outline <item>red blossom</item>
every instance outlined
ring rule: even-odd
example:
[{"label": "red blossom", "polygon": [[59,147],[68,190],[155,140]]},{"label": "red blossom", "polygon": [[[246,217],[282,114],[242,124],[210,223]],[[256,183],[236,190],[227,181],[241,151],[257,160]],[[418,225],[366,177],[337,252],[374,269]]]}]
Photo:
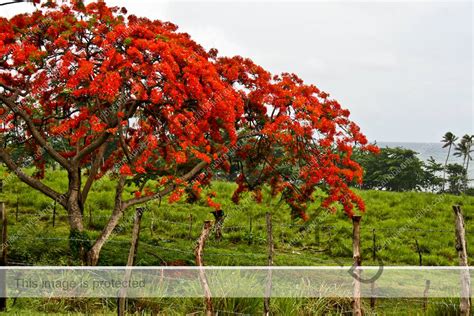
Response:
[{"label": "red blossom", "polygon": [[[363,169],[351,158],[355,147],[360,147],[362,151],[378,152],[378,147],[370,145],[357,124],[349,119],[350,112],[315,86],[306,84],[294,74],[273,75],[249,59],[241,57],[220,57],[214,48],[208,52],[173,24],[130,16],[124,17],[126,10],[107,6],[103,0],[85,5],[80,1],[66,1],[59,6],[55,1],[48,1],[35,13],[0,19],[0,84],[21,90],[2,89],[2,97],[9,98],[28,115],[40,134],[68,161],[75,159],[81,169],[88,169],[101,152],[104,156],[97,179],[119,167],[119,173],[139,181],[146,175],[160,183],[146,195],[152,195],[170,184],[174,189],[169,201],[178,201],[188,187],[199,196],[202,186],[210,183],[213,173],[219,169],[229,172],[238,164],[237,188],[231,199],[237,203],[244,192],[252,191],[257,202],[263,201],[262,188],[268,184],[273,196],[280,194],[290,207],[293,215],[307,219],[306,208],[320,189],[328,195],[321,204],[331,210],[338,202],[349,216],[364,208],[363,201],[350,189],[350,185],[362,181]],[[31,131],[12,109],[4,107],[1,112],[7,111],[1,131],[8,139],[31,138]],[[204,161],[209,169],[199,171],[196,182],[181,177]],[[17,142],[17,146],[33,156],[41,144],[33,139],[32,144]],[[52,155],[37,155],[37,176],[43,176],[45,161]],[[219,207],[208,195],[206,200],[210,207]]]},{"label": "red blossom", "polygon": [[126,164],[124,164],[120,169],[120,174],[128,176],[133,176],[133,174],[130,167]]}]

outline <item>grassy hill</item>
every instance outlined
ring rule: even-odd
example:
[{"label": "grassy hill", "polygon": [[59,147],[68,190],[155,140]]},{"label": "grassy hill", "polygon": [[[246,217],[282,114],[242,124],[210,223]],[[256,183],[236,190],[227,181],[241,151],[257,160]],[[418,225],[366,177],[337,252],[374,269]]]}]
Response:
[{"label": "grassy hill", "polygon": [[[311,219],[306,222],[291,219],[289,209],[277,199],[265,198],[262,204],[257,204],[250,195],[244,197],[239,205],[235,205],[229,200],[236,185],[224,182],[213,182],[209,190],[217,192],[217,200],[226,214],[223,232],[223,240],[217,241],[212,235],[206,247],[204,256],[206,265],[266,265],[266,243],[265,212],[271,212],[273,216],[275,247],[275,265],[293,265],[303,266],[352,264],[351,221],[341,212],[329,214],[314,203],[308,211]],[[358,191],[367,204],[367,211],[363,215],[361,226],[363,265],[375,264],[372,259],[374,233],[376,238],[376,254],[387,265],[419,265],[418,249],[422,252],[422,265],[458,265],[454,244],[454,220],[452,204],[461,204],[465,215],[468,245],[473,245],[474,238],[474,198],[465,196],[437,195],[417,192],[400,193],[373,191]],[[79,264],[70,254],[68,243],[69,234],[65,210],[58,206],[55,224],[53,228],[52,200],[21,183],[2,170],[4,181],[2,197],[7,206],[9,223],[9,235],[13,241],[9,251],[9,259],[13,264],[32,265],[72,265]],[[213,220],[211,209],[203,203],[189,204],[182,202],[170,204],[165,200],[149,203],[149,210],[143,217],[137,260],[137,265],[194,265],[193,248],[205,219]],[[94,186],[87,203],[84,220],[91,238],[97,236],[107,219],[113,206],[114,183],[105,178]],[[18,300],[11,309],[12,313],[35,309],[62,312],[86,309],[95,313],[112,311],[113,300],[76,300]],[[278,315],[341,313],[350,306],[350,300],[310,299],[305,300],[287,299],[275,299],[273,303]],[[127,257],[134,210],[130,209],[125,216],[121,228],[104,247],[99,265],[125,265]],[[157,310],[167,314],[181,314],[202,309],[201,299],[173,300],[165,299],[152,301],[134,301],[137,309]],[[221,310],[230,310],[250,314],[261,314],[261,299],[228,299],[219,301],[218,306]],[[392,300],[378,303],[379,312],[386,314],[395,311],[411,314],[410,306],[421,313],[421,305],[415,301],[410,305]],[[57,170],[49,174],[46,182],[60,191],[66,191],[67,177]],[[455,302],[443,300],[430,306],[430,314],[441,308],[453,309]],[[474,251],[469,251],[470,263],[474,264]]]}]

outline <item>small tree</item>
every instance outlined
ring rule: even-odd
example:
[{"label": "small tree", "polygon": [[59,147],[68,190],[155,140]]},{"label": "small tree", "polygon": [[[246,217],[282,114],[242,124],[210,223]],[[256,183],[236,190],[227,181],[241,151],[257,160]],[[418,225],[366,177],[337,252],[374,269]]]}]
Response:
[{"label": "small tree", "polygon": [[463,162],[462,166],[468,170],[470,160],[472,160],[472,158],[471,154],[474,150],[471,150],[473,138],[473,136],[467,134],[462,137],[460,141],[456,146],[454,155],[458,157],[462,157],[463,161]]},{"label": "small tree", "polygon": [[444,163],[443,178],[443,184],[442,188],[443,192],[445,188],[446,175],[445,170],[446,170],[451,151],[452,146],[454,145],[458,138],[451,132],[447,132],[443,137],[443,139],[441,141],[445,144],[441,147],[445,148],[448,147],[448,152],[446,158],[445,165]]},{"label": "small tree", "polygon": [[[317,187],[328,193],[322,205],[332,209],[334,203],[341,203],[347,215],[352,215],[355,207],[364,211],[364,203],[347,185],[353,181],[362,182],[362,169],[352,158],[353,147],[359,146],[362,151],[377,151],[377,147],[369,145],[357,125],[349,120],[349,112],[313,85],[307,85],[295,75],[285,74],[274,76],[248,59],[218,57],[216,50],[206,51],[186,34],[177,32],[176,25],[128,15],[125,9],[107,7],[103,0],[85,5],[80,1],[66,2],[60,6],[48,0],[35,13],[0,19],[0,96],[3,124],[0,157],[9,169],[28,185],[55,200],[67,210],[72,238],[87,241],[82,214],[89,193],[96,181],[109,174],[116,182],[115,204],[109,219],[98,238],[92,244],[82,243],[72,245],[87,264],[97,264],[101,249],[128,208],[169,195],[170,201],[178,201],[186,191],[198,199],[201,187],[209,182],[213,173],[220,169],[228,171],[232,161],[239,165],[238,186],[233,198],[236,203],[243,191],[253,191],[258,201],[263,184],[269,184],[274,194],[281,193],[295,215],[305,217],[305,203],[314,199],[313,193]],[[68,186],[64,193],[42,182],[48,159],[55,162],[68,174]],[[29,175],[22,168],[25,153],[35,157],[36,176]],[[286,177],[276,171],[289,164],[298,170],[298,179]],[[133,183],[135,192],[133,198],[126,198],[123,193],[126,183]],[[209,205],[218,208],[217,204],[208,198]]]},{"label": "small tree", "polygon": [[448,164],[446,172],[447,172],[448,176],[448,183],[449,185],[448,192],[454,194],[461,194],[466,187],[467,185],[467,174],[466,170],[462,165],[458,164]]},{"label": "small tree", "polygon": [[444,180],[443,178],[438,176],[438,173],[439,174],[445,170],[443,166],[441,163],[437,163],[433,157],[430,157],[424,167],[425,173],[425,187],[432,192],[436,192],[440,190],[441,189],[442,191],[443,182],[444,184]]},{"label": "small tree", "polygon": [[364,179],[363,188],[368,189],[376,189],[394,191],[402,191],[419,190],[423,188],[425,184],[425,173],[423,169],[424,164],[417,156],[417,152],[404,148],[398,147],[396,148],[382,148],[379,155],[374,155],[370,153],[363,153],[358,155],[356,159],[363,167],[365,172]]}]

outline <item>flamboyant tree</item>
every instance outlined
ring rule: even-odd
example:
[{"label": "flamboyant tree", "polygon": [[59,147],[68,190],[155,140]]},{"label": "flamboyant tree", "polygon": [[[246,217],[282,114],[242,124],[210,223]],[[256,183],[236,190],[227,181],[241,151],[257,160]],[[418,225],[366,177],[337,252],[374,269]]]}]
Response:
[{"label": "flamboyant tree", "polygon": [[[266,184],[270,186],[273,194],[281,194],[296,216],[305,217],[306,203],[313,200],[317,188],[326,193],[322,206],[332,209],[337,202],[342,204],[346,213],[352,216],[354,207],[364,210],[363,201],[348,188],[350,183],[362,181],[362,168],[351,159],[353,147],[359,146],[364,150],[377,151],[367,141],[357,125],[349,120],[349,112],[314,86],[304,84],[297,76],[290,74],[274,76],[247,59],[218,57],[216,50],[207,51],[190,39],[188,34],[178,32],[174,24],[128,15],[124,8],[108,7],[102,0],[85,6],[81,1],[46,1],[36,12],[0,20],[0,117],[2,121],[0,157],[6,166],[28,185],[55,200],[67,210],[72,238],[76,240],[87,240],[82,214],[89,193],[95,182],[106,176],[116,180],[115,202],[110,218],[99,237],[91,244],[81,242],[77,245],[86,263],[96,264],[102,247],[119,223],[126,209],[168,195],[171,201],[178,201],[184,194],[199,200],[202,186],[208,184],[217,169],[229,170],[231,164],[239,166],[238,187],[232,198],[236,204],[244,191],[254,192],[257,201],[261,199],[261,187]],[[47,161],[55,161],[68,175],[68,187],[61,193],[43,182]],[[136,190],[133,197],[126,197],[123,193],[126,182],[134,181]],[[37,172],[30,174],[23,169],[29,160],[30,155]],[[210,197],[206,197],[210,207],[219,207]]]}]

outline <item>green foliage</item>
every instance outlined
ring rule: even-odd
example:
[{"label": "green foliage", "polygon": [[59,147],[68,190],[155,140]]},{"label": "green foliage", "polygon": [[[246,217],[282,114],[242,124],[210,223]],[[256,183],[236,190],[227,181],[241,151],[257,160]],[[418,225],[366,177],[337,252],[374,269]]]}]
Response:
[{"label": "green foliage", "polygon": [[430,157],[425,165],[425,180],[424,187],[428,190],[432,192],[439,192],[442,188],[443,183],[444,181],[442,177],[438,176],[444,169],[443,165],[440,163],[436,162],[434,158]]},{"label": "green foliage", "polygon": [[466,164],[466,170],[470,160],[472,160],[472,158],[471,154],[474,150],[471,150],[473,139],[474,141],[474,135],[469,135],[467,134],[463,136],[458,144],[456,144],[455,149],[454,155],[463,159],[463,168]]},{"label": "green foliage", "polygon": [[469,196],[474,196],[474,188],[468,188],[464,191],[464,195],[465,194]]},{"label": "green foliage", "polygon": [[70,249],[74,259],[77,259],[84,255],[91,247],[91,242],[88,235],[85,231],[81,232],[77,230],[72,230],[70,231],[69,240],[69,247]]},{"label": "green foliage", "polygon": [[[287,205],[279,203],[279,198],[270,199],[267,188],[263,189],[263,204],[257,204],[251,194],[244,195],[238,206],[229,201],[236,184],[214,181],[208,190],[217,192],[216,202],[220,203],[227,216],[224,223],[223,240],[218,242],[212,234],[206,245],[205,254],[205,265],[267,265],[266,244],[265,212],[271,211],[273,215],[275,247],[275,265],[295,265],[302,266],[351,264],[351,222],[343,213],[330,214],[320,209],[317,201],[309,207],[310,221],[292,220]],[[367,204],[367,213],[363,214],[361,234],[363,265],[373,265],[372,256],[372,228],[376,229],[377,256],[387,265],[418,265],[418,256],[414,242],[415,237],[422,249],[424,265],[458,265],[454,242],[453,213],[451,209],[453,204],[462,204],[468,233],[474,230],[474,198],[463,195],[443,195],[420,192],[390,192],[357,190]],[[14,179],[6,183],[3,197],[6,201],[9,218],[9,235],[17,236],[9,250],[9,259],[13,262],[25,262],[37,265],[69,265],[78,263],[70,251],[67,216],[63,207],[57,206],[56,226],[52,228],[52,208],[43,209],[52,205],[52,201]],[[181,265],[194,265],[193,248],[201,230],[203,221],[213,219],[210,208],[201,202],[190,205],[182,201],[172,204],[163,199],[149,204],[149,210],[143,217],[137,259],[138,266]],[[115,304],[114,300],[88,299],[73,300],[65,299],[40,300],[36,299],[18,299],[16,305],[9,309],[12,314],[70,313],[97,315],[114,314]],[[351,308],[347,299],[280,299],[274,298],[271,306],[275,315],[345,315]],[[71,239],[87,240],[96,238],[111,212],[114,186],[112,181],[106,178],[94,185],[86,206],[84,224],[88,228],[90,208],[93,217],[86,235],[71,235]],[[145,311],[145,315],[152,310],[162,315],[181,315],[202,310],[202,299],[157,299],[131,300],[129,304],[133,312]],[[128,210],[120,224],[123,229],[116,232],[104,247],[99,264],[109,266],[126,264],[134,210]],[[241,299],[216,300],[217,309],[250,314],[260,314],[263,308],[261,299]],[[422,306],[416,302],[392,300],[378,303],[375,313],[405,315],[422,312]],[[44,181],[55,188],[61,189],[64,184],[62,171],[54,171]],[[456,308],[448,304],[429,304],[430,315],[439,310],[438,315]],[[20,197],[19,220],[15,221],[16,191]],[[469,264],[474,264],[474,248],[468,247]],[[467,233],[468,245],[474,243],[474,234]],[[81,245],[88,249],[88,244],[77,244],[76,253]],[[370,308],[365,308],[366,314],[370,316]],[[124,194],[129,194],[133,188],[128,188]],[[250,217],[253,221],[250,235]]]},{"label": "green foliage", "polygon": [[398,147],[396,148],[382,148],[380,154],[377,155],[369,153],[356,153],[356,161],[360,163],[364,170],[364,181],[362,188],[367,189],[371,189],[404,192],[407,191],[417,191],[442,192],[444,179],[440,176],[444,170],[448,176],[446,192],[457,195],[466,190],[467,186],[467,168],[458,164],[447,164],[445,168],[431,156],[425,163],[418,158],[416,152],[405,148]]},{"label": "green foliage", "polygon": [[448,175],[448,179],[447,179],[449,186],[448,192],[452,194],[456,194],[457,195],[464,191],[467,186],[467,173],[466,169],[462,166],[458,164],[448,164],[446,167],[446,171]]},{"label": "green foliage", "polygon": [[443,137],[441,141],[442,142],[444,143],[443,148],[450,147],[455,144],[455,143],[458,139],[457,135],[456,137],[452,132],[447,132]]},{"label": "green foliage", "polygon": [[360,163],[365,170],[363,188],[366,189],[383,189],[391,191],[403,191],[420,190],[426,185],[426,173],[423,162],[417,156],[416,152],[409,149],[399,147],[395,148],[382,148],[380,154],[377,155],[369,153],[357,154],[356,161]]}]

